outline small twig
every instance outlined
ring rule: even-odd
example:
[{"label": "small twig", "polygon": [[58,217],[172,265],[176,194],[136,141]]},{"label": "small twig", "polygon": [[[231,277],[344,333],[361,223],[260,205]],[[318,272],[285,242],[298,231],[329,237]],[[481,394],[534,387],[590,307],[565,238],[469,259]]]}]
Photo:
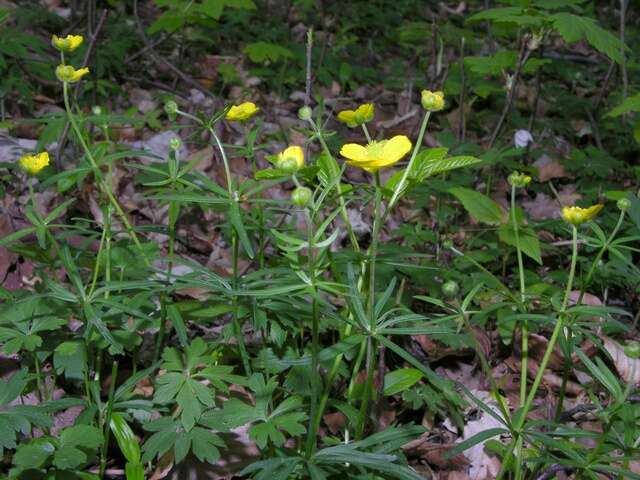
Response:
[{"label": "small twig", "polygon": [[[532,108],[532,112],[529,120],[528,127],[528,131],[532,133],[535,122],[537,115],[538,107],[541,91],[542,86],[541,75],[542,77],[541,68],[536,72],[535,83],[535,95]],[[541,54],[544,47],[541,45]],[[529,149],[529,145],[527,145],[527,152]]]},{"label": "small twig", "polygon": [[[176,67],[165,58],[155,53],[153,49],[149,48],[148,52],[154,62],[163,65],[170,70],[183,81],[204,94],[212,98],[216,98],[216,96],[202,85]],[[150,42],[146,35],[140,18],[138,14],[138,0],[133,0],[133,11],[136,24],[139,35],[146,47],[149,46]]]},{"label": "small twig", "polygon": [[306,106],[310,105],[311,101],[312,75],[312,58],[313,36],[313,31],[311,27],[307,32],[306,55],[306,75],[305,92],[305,96],[304,105]]},{"label": "small twig", "polygon": [[141,49],[136,52],[125,58],[124,63],[126,65],[145,53],[150,50],[153,49],[173,36],[173,32],[169,34],[161,36],[159,39],[146,45]]},{"label": "small twig", "polygon": [[491,137],[489,144],[489,148],[492,148],[502,128],[506,118],[511,109],[517,90],[518,83],[523,66],[525,65],[532,51],[527,48],[527,39],[524,35],[521,41],[521,46],[517,64],[505,105],[500,118]]},{"label": "small twig", "polygon": [[568,474],[572,473],[576,469],[573,467],[556,464],[554,464],[548,468],[539,476],[538,476],[536,480],[549,480],[553,478],[560,472],[564,472]]},{"label": "small twig", "polygon": [[620,66],[621,67],[623,87],[623,98],[627,98],[628,94],[628,79],[627,62],[625,48],[625,34],[626,12],[628,1],[626,0],[620,0],[620,19],[619,36],[622,47],[621,45],[622,62]]},{"label": "small twig", "polygon": [[[82,65],[85,66],[88,64],[95,47],[97,39],[104,25],[108,14],[108,10],[104,9],[91,37],[88,47],[83,58]],[[70,128],[70,122],[66,121],[65,126],[59,140],[55,155],[55,166],[57,171],[60,171],[60,164],[62,153],[64,150],[67,140]],[[78,96],[81,83],[77,83],[73,92],[74,97]]]},{"label": "small twig", "polygon": [[593,112],[597,112],[603,100],[609,84],[613,74],[615,70],[616,62],[611,59],[610,64],[602,84],[601,88],[593,106]]},{"label": "small twig", "polygon": [[432,19],[432,40],[431,53],[430,72],[429,86],[430,90],[434,90],[436,82],[437,74],[437,59],[438,55],[437,48],[437,30],[436,26],[435,15]]},{"label": "small twig", "polygon": [[464,142],[466,131],[465,107],[464,103],[465,99],[465,80],[464,57],[465,38],[463,36],[461,40],[460,53],[460,65],[461,83],[461,87],[459,99],[459,123],[458,142],[460,143]]},{"label": "small twig", "polygon": [[598,126],[593,114],[589,108],[585,108],[585,111],[588,117],[596,144],[599,150],[604,151],[604,148],[601,139]]}]

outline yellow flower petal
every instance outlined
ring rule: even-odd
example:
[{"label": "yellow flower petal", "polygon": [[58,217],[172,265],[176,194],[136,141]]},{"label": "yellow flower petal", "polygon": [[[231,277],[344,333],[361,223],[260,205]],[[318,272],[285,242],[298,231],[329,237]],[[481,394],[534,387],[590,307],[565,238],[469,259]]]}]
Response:
[{"label": "yellow flower petal", "polygon": [[356,144],[344,144],[340,151],[340,155],[353,162],[367,162],[367,150],[364,146]]},{"label": "yellow flower petal", "polygon": [[230,108],[225,117],[228,121],[245,121],[249,119],[255,115],[260,109],[252,102],[245,102],[239,105],[235,105]]},{"label": "yellow flower petal", "polygon": [[304,165],[304,152],[301,146],[290,146],[283,151],[278,154],[278,165],[282,165],[278,168],[287,167],[289,166],[284,163],[290,162],[295,164],[296,169],[301,169]]},{"label": "yellow flower petal", "polygon": [[397,135],[392,138],[384,145],[383,152],[383,156],[385,160],[390,162],[395,163],[405,156],[412,148],[412,144],[408,137],[401,135]]},{"label": "yellow flower petal", "polygon": [[54,34],[52,37],[52,45],[60,51],[71,52],[77,49],[83,42],[83,36],[79,35],[67,35],[66,37],[62,38]]},{"label": "yellow flower petal", "polygon": [[50,160],[48,152],[43,152],[35,155],[29,154],[25,155],[20,158],[19,163],[24,170],[31,175],[35,175],[50,164]]},{"label": "yellow flower petal", "polygon": [[344,110],[338,113],[337,119],[342,122],[347,124],[348,127],[353,128],[373,120],[375,108],[373,104],[362,104],[355,110]]},{"label": "yellow flower petal", "polygon": [[73,66],[61,64],[57,67],[55,72],[58,79],[63,82],[71,83],[75,83],[79,81],[85,75],[89,73],[89,68],[85,67],[76,70]]},{"label": "yellow flower petal", "polygon": [[358,125],[355,122],[355,111],[351,110],[345,110],[338,113],[337,119],[341,122],[345,123],[348,127],[352,128]]},{"label": "yellow flower petal", "polygon": [[603,204],[597,204],[587,208],[583,208],[576,206],[567,206],[563,207],[562,212],[562,216],[567,222],[577,226],[588,221],[592,220],[599,212],[603,208]]}]

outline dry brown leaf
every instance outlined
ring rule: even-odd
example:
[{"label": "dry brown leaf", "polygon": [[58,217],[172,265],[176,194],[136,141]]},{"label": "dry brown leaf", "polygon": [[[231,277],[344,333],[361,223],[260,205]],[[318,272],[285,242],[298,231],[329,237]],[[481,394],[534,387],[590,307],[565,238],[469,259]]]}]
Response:
[{"label": "dry brown leaf", "polygon": [[[487,480],[495,478],[500,468],[500,461],[495,457],[488,455],[483,448],[486,441],[483,441],[466,450],[464,454],[468,459],[470,463],[469,476],[472,480]],[[483,413],[478,419],[468,422],[465,426],[461,441],[464,441],[483,431],[493,428],[504,428],[503,424],[491,415]],[[491,400],[491,393],[476,390],[472,393],[477,397],[484,401],[497,415],[501,415],[497,404]]]},{"label": "dry brown leaf", "polygon": [[532,165],[538,169],[538,181],[545,182],[554,178],[564,178],[568,176],[564,168],[559,161],[546,155],[541,155]]},{"label": "dry brown leaf", "polygon": [[632,358],[626,355],[624,351],[624,347],[614,340],[603,336],[604,347],[612,358],[614,364],[618,372],[624,381],[628,383],[632,381],[634,385],[638,385],[640,382],[640,359]]}]

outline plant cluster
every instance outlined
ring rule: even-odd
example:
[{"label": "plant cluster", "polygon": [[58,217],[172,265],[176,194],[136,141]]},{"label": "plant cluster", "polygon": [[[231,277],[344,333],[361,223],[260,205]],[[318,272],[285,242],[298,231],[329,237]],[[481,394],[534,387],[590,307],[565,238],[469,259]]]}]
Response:
[{"label": "plant cluster", "polygon": [[[296,111],[295,139],[271,154],[262,117],[266,109],[257,99],[231,102],[213,111],[192,109],[181,97],[165,97],[164,109],[138,121],[177,128],[165,158],[118,142],[113,131],[133,117],[82,107],[77,93],[94,72],[78,55],[87,44],[82,34],[53,35],[50,40],[60,59],[49,69],[65,109],[45,121],[44,139],[56,138],[67,125],[76,162],[54,171],[55,156],[44,141],[13,164],[2,164],[28,191],[23,225],[0,239],[0,245],[33,264],[33,281],[28,288],[0,288],[0,342],[2,355],[16,367],[0,381],[0,470],[11,479],[158,478],[190,461],[214,466],[234,455],[232,440],[242,429],[259,455],[232,475],[260,479],[422,479],[431,473],[407,446],[427,438],[445,423],[462,433],[474,415],[491,418],[491,426],[448,446],[447,459],[479,445],[498,462],[495,478],[551,478],[561,471],[579,478],[640,478],[634,467],[639,455],[640,415],[637,388],[640,348],[631,339],[638,319],[631,310],[637,308],[640,207],[637,177],[621,184],[614,173],[630,178],[634,168],[616,161],[599,146],[588,146],[571,155],[573,172],[595,165],[576,180],[585,201],[558,202],[554,218],[537,221],[522,206],[531,192],[557,191],[528,158],[539,149],[517,110],[518,88],[526,76],[551,75],[552,61],[536,54],[554,42],[586,42],[616,65],[627,62],[626,44],[590,17],[583,0],[524,0],[470,16],[466,23],[489,25],[489,34],[519,47],[461,59],[459,71],[409,97],[421,118],[416,128],[381,134],[373,126],[379,106],[373,101],[334,113],[321,96],[312,97],[313,32],[307,31],[304,62],[295,74],[310,83],[304,105]],[[147,32],[183,33],[189,41],[229,16],[228,28],[257,6],[252,0],[154,1],[162,13]],[[442,374],[433,352],[417,350],[417,341],[471,354],[486,387],[487,396]],[[193,257],[184,227],[196,218],[212,220],[228,252],[228,264],[208,266]],[[118,176],[124,167],[147,204],[165,213],[161,222],[139,222],[119,195]],[[618,107],[600,118],[605,140],[614,138],[612,119],[621,119],[619,129],[631,129],[640,94],[624,93]],[[481,332],[496,329],[495,348],[512,351],[514,390],[496,372],[496,355],[483,344]],[[486,150],[466,139],[465,112],[493,98],[502,108],[477,114],[485,138]],[[294,60],[293,51],[260,41],[243,49],[254,64]],[[198,169],[199,157],[185,155],[185,145],[206,143],[222,166],[219,182]],[[413,45],[435,28],[413,21],[398,30],[405,45]],[[456,136],[435,131],[454,104],[460,119]],[[410,208],[432,211],[434,223],[400,222]],[[580,378],[584,410],[570,408],[574,377]],[[501,134],[511,122],[517,129],[514,147],[500,145]],[[221,132],[231,128],[243,133],[240,145],[224,144]],[[60,203],[45,207],[37,199],[42,192],[57,191]],[[629,298],[618,303],[588,301],[589,292],[606,292],[605,298]],[[14,69],[15,56],[0,48],[0,68]],[[585,411],[598,428],[584,429],[574,416]],[[235,173],[234,161],[251,164],[251,179]],[[562,372],[554,386],[547,375],[553,362]],[[338,77],[345,86],[360,79],[339,69]],[[535,119],[539,97],[554,86],[539,87],[531,118]],[[444,47],[431,65],[437,81]],[[357,228],[357,214],[371,219],[370,228]],[[440,146],[424,147],[430,133],[438,136]],[[93,218],[77,199],[91,198]],[[382,414],[391,404],[395,412],[392,423]],[[491,191],[501,181],[502,203]],[[399,12],[414,3],[402,0]],[[553,392],[554,404],[543,402]]]}]

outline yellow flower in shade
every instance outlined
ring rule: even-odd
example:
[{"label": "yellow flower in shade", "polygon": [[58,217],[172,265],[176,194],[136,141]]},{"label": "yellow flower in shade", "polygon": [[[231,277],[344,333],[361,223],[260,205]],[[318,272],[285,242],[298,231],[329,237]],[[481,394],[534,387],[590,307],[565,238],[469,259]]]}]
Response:
[{"label": "yellow flower in shade", "polygon": [[443,109],[445,105],[444,96],[443,92],[439,91],[434,92],[427,90],[423,90],[421,93],[421,103],[424,109],[430,111],[439,111]]},{"label": "yellow flower in shade", "polygon": [[575,206],[567,206],[563,207],[562,212],[562,216],[564,220],[573,225],[579,225],[593,219],[604,206],[601,204],[597,204],[587,208],[583,208]]},{"label": "yellow flower in shade", "polygon": [[28,154],[21,157],[19,161],[20,166],[28,173],[32,175],[36,175],[50,163],[50,160],[48,152],[43,152],[35,155]]},{"label": "yellow flower in shade", "polygon": [[346,123],[348,127],[353,128],[359,126],[372,120],[374,116],[375,108],[373,104],[362,104],[355,110],[346,110],[339,112],[337,117],[339,121]]},{"label": "yellow flower in shade", "polygon": [[78,82],[85,75],[89,73],[89,68],[85,67],[76,70],[73,66],[61,64],[56,69],[56,75],[59,80],[63,82],[74,83]]},{"label": "yellow flower in shade", "polygon": [[252,102],[245,102],[239,105],[235,105],[231,107],[225,116],[226,120],[233,121],[245,121],[249,119],[255,115],[260,109]]},{"label": "yellow flower in shade", "polygon": [[297,170],[303,167],[305,162],[303,149],[299,146],[290,146],[277,155],[276,167],[279,169],[292,172]]},{"label": "yellow flower in shade", "polygon": [[80,35],[67,35],[66,37],[62,38],[54,34],[51,42],[54,47],[61,51],[72,52],[78,48],[83,42],[84,38]]},{"label": "yellow flower in shade", "polygon": [[394,165],[410,151],[412,147],[411,141],[405,135],[399,135],[387,140],[372,142],[365,146],[357,144],[345,144],[340,151],[341,155],[346,158],[348,163],[353,166],[365,169],[369,172],[375,172],[380,169]]}]

